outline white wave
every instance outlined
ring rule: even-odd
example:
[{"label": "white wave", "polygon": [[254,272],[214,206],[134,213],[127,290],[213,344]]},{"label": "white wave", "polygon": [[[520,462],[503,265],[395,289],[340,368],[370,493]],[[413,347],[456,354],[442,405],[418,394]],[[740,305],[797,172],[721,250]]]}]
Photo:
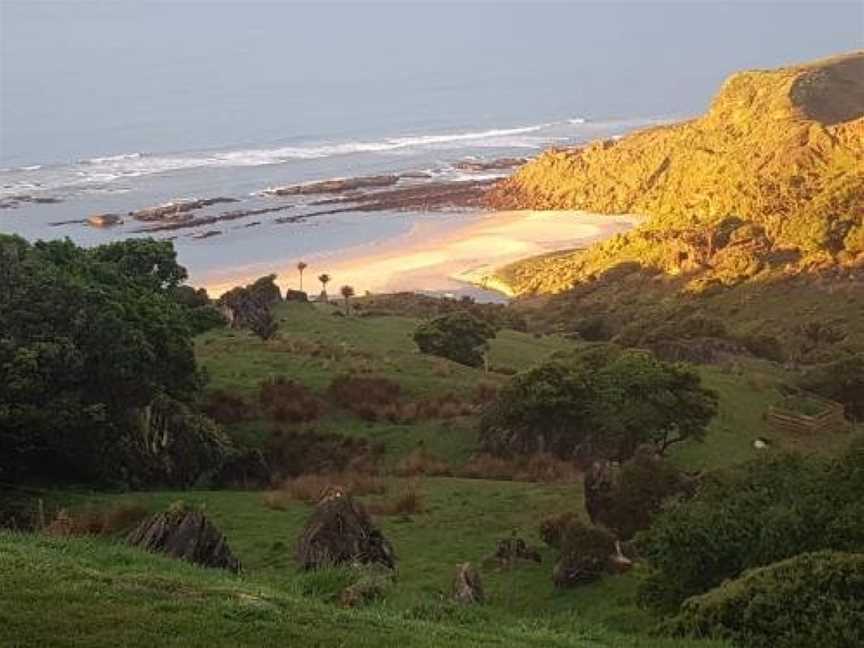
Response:
[{"label": "white wave", "polygon": [[[84,189],[103,188],[110,184],[134,178],[201,168],[253,167],[286,163],[295,160],[307,160],[359,154],[404,154],[418,149],[429,150],[444,150],[504,148],[515,149],[540,149],[547,146],[572,141],[573,135],[562,137],[561,124],[585,124],[586,119],[575,117],[567,120],[516,127],[417,135],[409,135],[371,140],[314,143],[292,146],[204,151],[173,154],[151,154],[136,152],[89,158],[67,165],[33,166],[24,171],[14,171],[16,180],[39,180],[42,184],[39,189],[80,191]],[[618,131],[657,120],[633,120],[614,122],[589,122],[585,128],[591,132]],[[17,185],[15,191],[21,191],[24,187]]]},{"label": "white wave", "polygon": [[25,171],[32,171],[39,170],[43,168],[42,165],[32,165],[19,167],[18,170]]},{"label": "white wave", "polygon": [[140,159],[144,154],[135,151],[134,153],[125,153],[109,156],[101,157],[97,157],[81,160],[81,163],[88,164],[99,164],[108,163],[126,160]]}]

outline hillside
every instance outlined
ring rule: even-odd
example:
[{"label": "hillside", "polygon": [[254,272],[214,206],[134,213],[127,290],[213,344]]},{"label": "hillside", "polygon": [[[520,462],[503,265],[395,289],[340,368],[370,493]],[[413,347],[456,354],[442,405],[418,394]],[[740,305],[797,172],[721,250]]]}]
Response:
[{"label": "hillside", "polygon": [[800,66],[735,74],[724,83],[705,116],[687,122],[643,130],[621,139],[595,142],[582,149],[546,152],[497,187],[491,201],[497,206],[509,208],[580,209],[602,213],[643,213],[658,216],[648,227],[666,227],[716,223],[732,215],[764,225],[768,238],[779,244],[798,246],[805,251],[864,253],[864,53],[856,53]]},{"label": "hillside", "polygon": [[[589,248],[525,260],[498,270],[495,277],[520,296],[558,294],[558,299],[534,301],[534,318],[571,331],[574,317],[605,317],[611,337],[636,320],[649,327],[696,313],[724,321],[737,336],[773,337],[784,358],[815,362],[848,350],[864,348],[864,330],[859,310],[864,302],[864,53],[855,53],[805,65],[732,75],[723,85],[705,116],[686,122],[644,130],[621,139],[597,142],[578,150],[549,151],[495,188],[492,201],[496,207],[578,209],[602,213],[636,212],[649,215],[642,227]],[[832,334],[808,341],[807,328],[832,328]]]},{"label": "hillside", "polygon": [[259,579],[228,576],[98,540],[61,540],[0,532],[0,577],[18,596],[0,599],[3,645],[26,646],[231,646],[384,646],[557,646],[563,648],[664,648],[721,647],[727,644],[700,641],[632,638],[584,625],[563,632],[537,624],[533,627],[497,624],[478,614],[450,621],[395,612],[382,607],[358,611],[345,611]]}]

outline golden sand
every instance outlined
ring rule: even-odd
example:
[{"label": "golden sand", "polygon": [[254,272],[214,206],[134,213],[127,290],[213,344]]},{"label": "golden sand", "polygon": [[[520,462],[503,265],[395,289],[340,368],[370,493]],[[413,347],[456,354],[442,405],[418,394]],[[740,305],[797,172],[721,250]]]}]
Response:
[{"label": "golden sand", "polygon": [[[408,233],[377,244],[343,249],[338,254],[308,255],[302,260],[309,264],[304,276],[306,289],[313,294],[319,286],[316,279],[320,273],[331,275],[330,292],[337,294],[340,286],[350,284],[357,292],[435,291],[446,292],[473,284],[506,292],[506,286],[497,285],[490,277],[494,269],[517,260],[558,250],[582,247],[631,228],[639,222],[639,217],[631,215],[608,216],[576,211],[505,211],[477,215],[464,223],[442,228],[426,223],[417,224]],[[249,275],[240,268],[227,275],[231,278],[203,282],[212,295],[218,295],[234,286],[254,280],[260,273]],[[278,263],[272,271],[279,275],[279,284],[284,288],[298,288],[297,259]]]}]

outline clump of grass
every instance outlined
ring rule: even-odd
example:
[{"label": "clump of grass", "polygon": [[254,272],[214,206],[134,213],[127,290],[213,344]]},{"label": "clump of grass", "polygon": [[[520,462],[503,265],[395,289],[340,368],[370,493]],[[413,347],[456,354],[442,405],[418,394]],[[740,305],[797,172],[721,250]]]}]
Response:
[{"label": "clump of grass", "polygon": [[458,471],[458,476],[475,479],[487,479],[507,481],[517,481],[551,483],[562,482],[574,482],[581,478],[581,474],[574,464],[562,460],[546,453],[512,459],[486,454],[477,454]]},{"label": "clump of grass", "polygon": [[411,483],[405,492],[395,497],[380,501],[368,503],[366,507],[369,512],[380,515],[404,515],[419,514],[425,512],[425,497],[420,491],[417,483]]},{"label": "clump of grass", "polygon": [[265,493],[262,498],[265,507],[277,510],[286,510],[294,502],[317,502],[326,491],[333,488],[337,488],[353,496],[376,495],[386,494],[388,487],[387,482],[379,476],[358,472],[344,472],[327,474],[306,474],[284,481],[279,489]]},{"label": "clump of grass", "polygon": [[149,514],[148,510],[138,503],[124,504],[118,503],[106,508],[99,509],[91,507],[76,510],[72,509],[60,509],[55,515],[54,519],[41,530],[48,535],[63,537],[70,536],[110,536],[129,530]]},{"label": "clump of grass", "polygon": [[402,389],[400,384],[387,378],[375,376],[350,374],[343,374],[335,378],[331,383],[328,389],[328,395],[339,407],[349,410],[364,420],[373,421],[397,417],[402,398]]},{"label": "clump of grass", "polygon": [[398,462],[395,468],[395,473],[400,476],[405,477],[414,477],[422,475],[427,476],[448,476],[452,474],[452,470],[447,462],[437,457],[424,448],[418,448],[412,451]]},{"label": "clump of grass", "polygon": [[299,423],[313,421],[320,417],[323,412],[323,404],[307,387],[283,376],[278,377],[263,381],[259,387],[259,399],[262,407],[271,418],[279,422]]}]

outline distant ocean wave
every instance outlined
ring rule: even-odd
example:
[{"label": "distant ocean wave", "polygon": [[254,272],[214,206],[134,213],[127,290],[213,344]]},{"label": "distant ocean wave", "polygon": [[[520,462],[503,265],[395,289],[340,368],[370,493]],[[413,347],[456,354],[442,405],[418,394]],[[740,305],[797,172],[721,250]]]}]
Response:
[{"label": "distant ocean wave", "polygon": [[0,198],[34,190],[42,192],[87,191],[110,190],[109,185],[118,181],[126,181],[145,176],[206,168],[251,167],[289,163],[293,160],[310,160],[364,154],[400,154],[414,151],[500,148],[505,149],[537,149],[583,139],[605,128],[631,127],[640,121],[647,124],[653,120],[640,120],[625,122],[594,122],[581,117],[574,117],[561,120],[514,127],[398,136],[379,139],[321,142],[292,146],[249,148],[162,154],[158,153],[132,152],[88,158],[69,164],[39,165],[0,170]]}]

